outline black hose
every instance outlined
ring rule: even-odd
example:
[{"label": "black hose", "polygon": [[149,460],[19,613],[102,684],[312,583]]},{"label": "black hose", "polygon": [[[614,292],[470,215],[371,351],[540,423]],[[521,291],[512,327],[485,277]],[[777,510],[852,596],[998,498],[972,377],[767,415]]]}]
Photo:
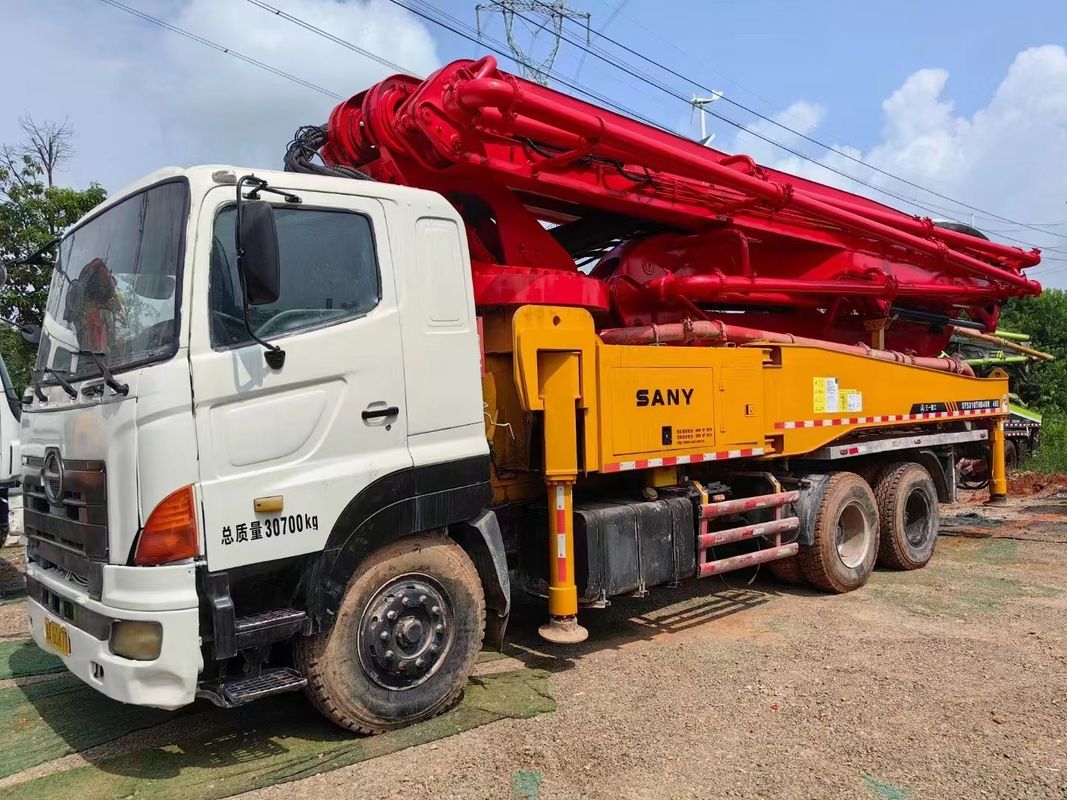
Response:
[{"label": "black hose", "polygon": [[327,142],[327,126],[306,125],[299,128],[287,148],[284,160],[285,170],[297,173],[312,174],[361,180],[374,180],[368,175],[354,168],[316,163],[312,160],[319,156],[319,151]]}]

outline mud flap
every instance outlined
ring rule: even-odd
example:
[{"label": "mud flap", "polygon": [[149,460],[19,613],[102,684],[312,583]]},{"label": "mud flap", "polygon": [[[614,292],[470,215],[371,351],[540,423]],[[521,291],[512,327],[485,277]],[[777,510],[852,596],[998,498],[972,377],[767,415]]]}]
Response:
[{"label": "mud flap", "polygon": [[449,535],[461,545],[476,567],[484,589],[487,609],[484,646],[498,650],[502,649],[505,631],[510,611],[510,582],[505,551],[498,521],[493,511],[484,510],[477,515],[466,521],[449,526]]}]

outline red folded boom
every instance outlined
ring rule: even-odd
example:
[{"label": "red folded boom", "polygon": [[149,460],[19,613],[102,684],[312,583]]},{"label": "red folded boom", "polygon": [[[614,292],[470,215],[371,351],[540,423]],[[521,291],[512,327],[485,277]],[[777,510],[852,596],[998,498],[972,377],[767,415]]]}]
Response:
[{"label": "red folded boom", "polygon": [[1039,262],[1039,254],[992,242],[963,227],[948,228],[840,190],[760,166],[746,156],[731,156],[500,71],[492,57],[449,64],[424,81],[396,75],[345,101],[332,112],[321,156],[327,164],[359,169],[375,179],[438,191],[450,199],[466,222],[475,279],[476,302],[483,307],[544,303],[584,306],[597,313],[601,324],[626,326],[722,319],[738,324],[851,344],[869,339],[871,330],[886,328],[886,346],[935,356],[947,342],[951,321],[962,315],[991,329],[1003,299],[1039,293],[1041,287],[1021,272]]}]

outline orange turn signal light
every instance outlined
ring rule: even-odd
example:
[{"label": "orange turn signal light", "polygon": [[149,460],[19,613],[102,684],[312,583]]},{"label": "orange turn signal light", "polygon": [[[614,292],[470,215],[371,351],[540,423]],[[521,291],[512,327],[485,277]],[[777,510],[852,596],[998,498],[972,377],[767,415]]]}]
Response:
[{"label": "orange turn signal light", "polygon": [[186,486],[171,493],[158,504],[149,516],[138,541],[133,562],[138,565],[158,565],[195,557],[199,553],[194,494],[192,486]]}]

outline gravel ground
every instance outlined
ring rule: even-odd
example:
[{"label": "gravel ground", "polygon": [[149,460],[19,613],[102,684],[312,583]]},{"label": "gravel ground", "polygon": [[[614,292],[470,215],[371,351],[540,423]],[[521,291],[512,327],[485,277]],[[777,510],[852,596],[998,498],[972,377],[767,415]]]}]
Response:
[{"label": "gravel ground", "polygon": [[[535,635],[544,610],[537,604],[521,606],[513,617],[507,659],[483,665],[490,672],[526,665],[548,669],[557,711],[526,720],[506,720],[380,758],[241,796],[259,799],[338,797],[383,798],[678,798],[743,797],[794,798],[1067,798],[1067,645],[1063,621],[1067,597],[1067,495],[1038,485],[1036,495],[1017,500],[1004,510],[968,504],[947,508],[937,553],[927,569],[910,573],[879,571],[862,591],[833,597],[781,586],[765,575],[730,575],[617,602],[608,610],[583,613],[591,640],[568,652],[544,645]],[[21,603],[0,604],[0,638],[25,635]]]},{"label": "gravel ground", "polygon": [[[1067,500],[1026,498],[1001,511],[967,506],[949,508],[937,554],[928,569],[910,573],[878,571],[867,588],[836,598],[779,586],[761,576],[748,588],[736,577],[713,588],[701,583],[618,602],[609,610],[584,614],[591,640],[570,654],[543,646],[534,635],[542,610],[528,607],[513,624],[511,652],[530,665],[549,668],[558,711],[527,721],[507,721],[354,766],[244,795],[259,800],[332,796],[379,798],[713,798],[1067,798],[1067,645],[1063,620],[1067,602]],[[1042,537],[1040,542],[990,537]]]}]

